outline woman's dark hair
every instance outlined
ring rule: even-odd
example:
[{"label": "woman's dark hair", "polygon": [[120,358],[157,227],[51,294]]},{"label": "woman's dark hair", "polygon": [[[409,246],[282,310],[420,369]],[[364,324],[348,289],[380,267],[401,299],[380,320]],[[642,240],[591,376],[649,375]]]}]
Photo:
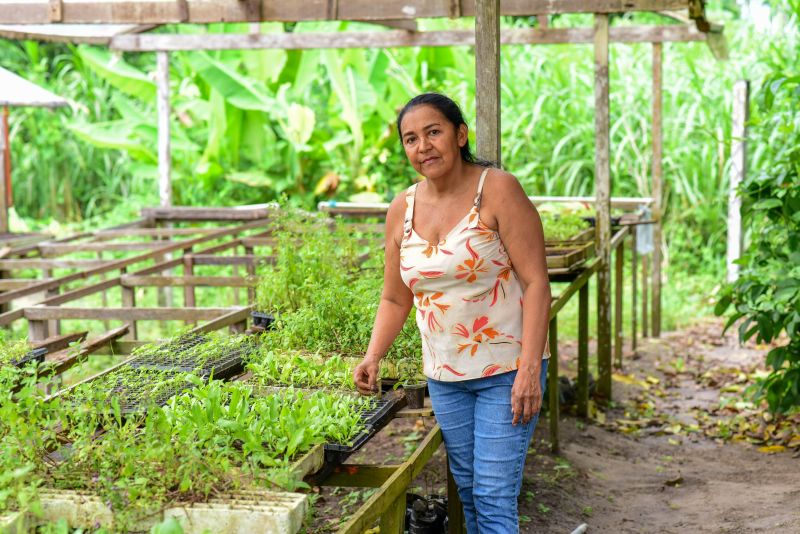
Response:
[{"label": "woman's dark hair", "polygon": [[[462,112],[457,103],[450,98],[442,94],[436,93],[423,93],[411,99],[401,110],[398,115],[397,122],[397,126],[398,134],[402,141],[401,123],[406,113],[417,106],[426,105],[432,106],[445,116],[445,117],[457,130],[462,124],[467,125]],[[472,154],[468,139],[464,146],[460,147],[460,152],[462,160],[466,162],[476,164],[481,166],[496,167],[497,163],[477,158]]]}]

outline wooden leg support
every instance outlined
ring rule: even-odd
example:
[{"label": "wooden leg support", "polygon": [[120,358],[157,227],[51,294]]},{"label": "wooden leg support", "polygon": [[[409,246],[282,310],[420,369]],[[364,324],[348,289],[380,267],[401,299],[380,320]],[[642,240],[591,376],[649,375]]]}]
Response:
[{"label": "wooden leg support", "polygon": [[548,367],[547,388],[549,392],[549,425],[551,446],[551,450],[556,454],[559,450],[559,416],[560,408],[559,401],[558,348],[557,317],[553,317],[550,321],[549,332],[550,357]]},{"label": "wooden leg support", "polygon": [[614,361],[616,369],[622,369],[622,363],[623,341],[622,329],[623,307],[623,278],[624,256],[624,240],[622,240],[617,247],[615,254],[615,275],[614,284],[615,296],[614,333]]},{"label": "wooden leg support", "polygon": [[403,533],[404,527],[406,504],[406,495],[404,493],[399,496],[390,504],[388,508],[381,516],[379,523],[381,533]]},{"label": "wooden leg support", "polygon": [[447,461],[447,474],[448,524],[448,534],[463,534],[465,531],[465,522],[463,508],[457,488],[456,484],[449,466],[449,461]]},{"label": "wooden leg support", "polygon": [[588,359],[588,336],[589,302],[589,287],[588,282],[580,288],[579,292],[578,341],[578,348],[577,407],[578,416],[583,417],[588,417],[588,408],[589,390],[588,383],[589,370]]},{"label": "wooden leg support", "polygon": [[635,352],[637,344],[637,300],[638,296],[637,291],[638,263],[636,230],[634,229],[631,233],[631,347]]}]

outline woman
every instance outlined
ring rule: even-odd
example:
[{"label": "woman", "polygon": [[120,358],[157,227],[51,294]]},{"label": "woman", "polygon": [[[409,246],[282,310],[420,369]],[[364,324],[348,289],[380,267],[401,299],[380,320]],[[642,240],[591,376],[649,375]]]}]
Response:
[{"label": "woman", "polygon": [[367,354],[354,371],[354,380],[361,393],[374,392],[380,361],[401,329],[414,304],[423,345],[423,365],[436,418],[441,427],[451,467],[463,506],[469,534],[518,533],[517,503],[526,454],[542,402],[547,364],[545,353],[550,296],[541,219],[514,176],[476,161],[469,148],[467,127],[457,103],[440,94],[422,94],[411,100],[398,115],[398,132],[412,167],[426,179],[395,198],[387,212],[384,286]]}]

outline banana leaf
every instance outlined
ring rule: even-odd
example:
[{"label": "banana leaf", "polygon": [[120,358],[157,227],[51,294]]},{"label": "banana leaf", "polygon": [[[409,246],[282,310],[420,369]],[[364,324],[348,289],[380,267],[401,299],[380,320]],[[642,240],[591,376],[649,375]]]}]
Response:
[{"label": "banana leaf", "polygon": [[116,88],[143,101],[154,102],[156,95],[156,85],[143,73],[120,58],[114,56],[104,49],[82,46],[78,49],[82,59],[96,74],[107,81]]}]

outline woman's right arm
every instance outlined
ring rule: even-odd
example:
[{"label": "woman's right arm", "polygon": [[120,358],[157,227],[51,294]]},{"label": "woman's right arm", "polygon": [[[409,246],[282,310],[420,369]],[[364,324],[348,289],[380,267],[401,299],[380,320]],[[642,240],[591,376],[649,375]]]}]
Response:
[{"label": "woman's right arm", "polygon": [[376,383],[378,377],[379,363],[401,330],[407,319],[413,304],[413,295],[400,276],[400,245],[402,238],[406,203],[404,191],[394,199],[387,213],[385,233],[385,261],[384,284],[368,348],[363,360],[355,369],[353,374],[356,387],[363,394],[374,393],[377,389]]}]

